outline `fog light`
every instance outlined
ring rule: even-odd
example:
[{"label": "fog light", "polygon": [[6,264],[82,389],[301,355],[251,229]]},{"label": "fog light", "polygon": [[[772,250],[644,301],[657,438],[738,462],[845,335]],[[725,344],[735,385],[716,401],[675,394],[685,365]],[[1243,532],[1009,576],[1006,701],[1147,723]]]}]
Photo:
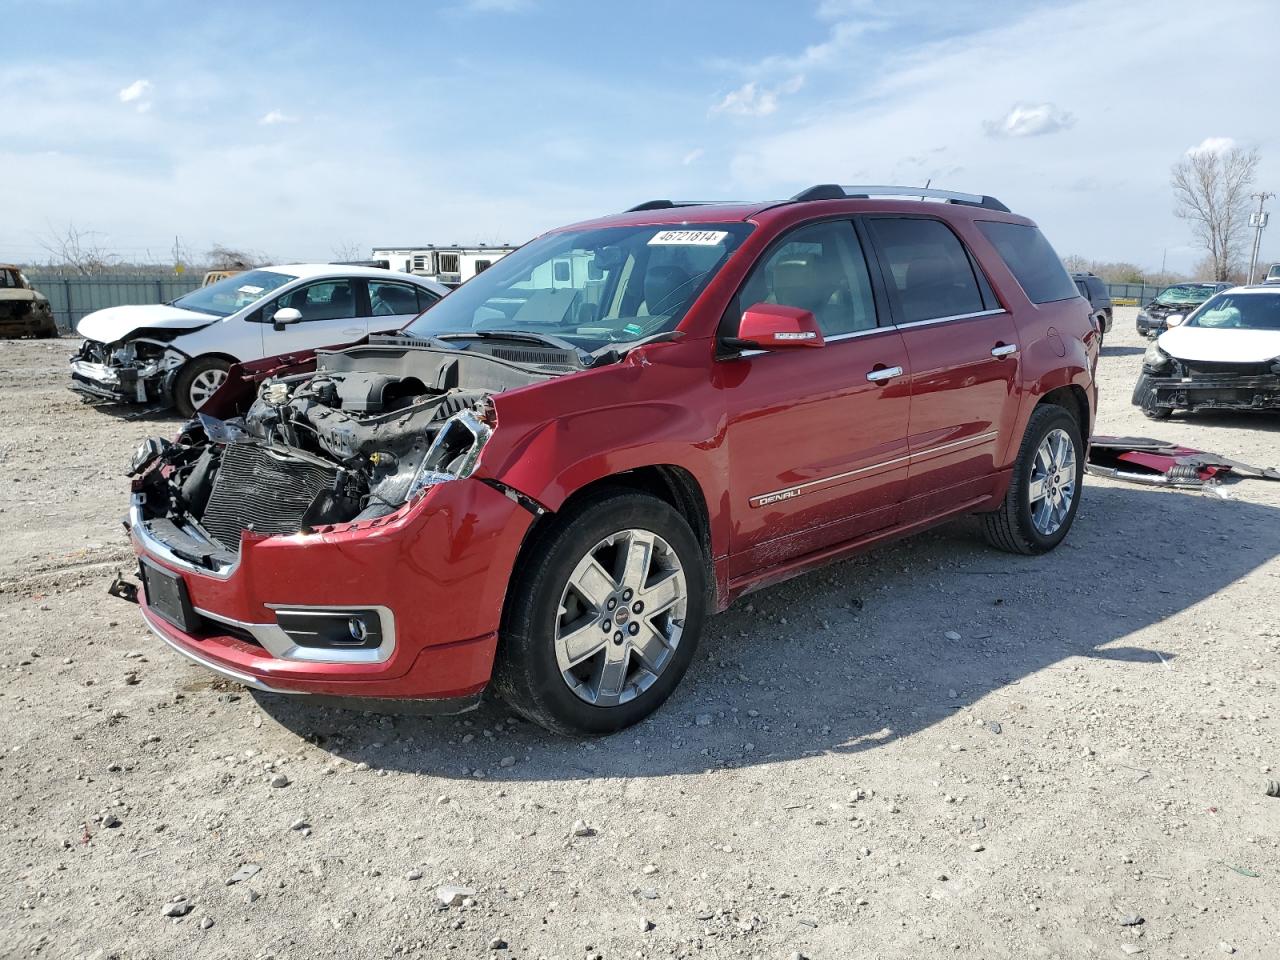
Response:
[{"label": "fog light", "polygon": [[313,609],[276,609],[277,624],[298,647],[338,649],[375,649],[381,646],[383,639],[381,619],[376,610],[362,609],[341,609],[325,610]]}]

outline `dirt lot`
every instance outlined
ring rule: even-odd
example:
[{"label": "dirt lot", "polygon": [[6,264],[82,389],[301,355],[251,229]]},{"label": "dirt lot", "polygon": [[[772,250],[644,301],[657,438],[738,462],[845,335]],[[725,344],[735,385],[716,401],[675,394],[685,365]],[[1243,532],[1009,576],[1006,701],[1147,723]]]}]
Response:
[{"label": "dirt lot", "polygon": [[[1026,560],[988,551],[966,521],[754,596],[711,622],[703,650],[681,689],[651,721],[613,738],[583,743],[550,737],[491,704],[461,719],[381,718],[248,693],[167,652],[143,627],[135,609],[103,593],[114,570],[131,566],[120,524],[127,493],[122,469],[138,437],[173,432],[173,421],[134,421],[82,404],[63,387],[69,342],[0,342],[0,622],[3,626],[4,814],[0,832],[0,956],[57,958],[594,957],[1026,958],[1276,956],[1280,950],[1280,802],[1263,791],[1280,773],[1276,654],[1280,648],[1280,484],[1243,480],[1218,496],[1153,490],[1088,479],[1075,531],[1054,555]],[[1155,434],[1263,465],[1280,465],[1280,417],[1207,416],[1149,425],[1128,402],[1143,348],[1124,309],[1103,358],[1100,433]],[[444,906],[441,885],[472,888],[463,905]]]}]

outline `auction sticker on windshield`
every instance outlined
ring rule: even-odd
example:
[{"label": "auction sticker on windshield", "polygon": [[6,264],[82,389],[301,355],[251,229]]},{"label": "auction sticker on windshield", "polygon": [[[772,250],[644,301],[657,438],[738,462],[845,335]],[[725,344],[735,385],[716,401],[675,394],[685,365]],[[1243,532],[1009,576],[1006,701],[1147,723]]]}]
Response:
[{"label": "auction sticker on windshield", "polygon": [[727,231],[668,230],[657,232],[648,242],[648,245],[682,245],[715,246],[721,244],[727,235]]}]

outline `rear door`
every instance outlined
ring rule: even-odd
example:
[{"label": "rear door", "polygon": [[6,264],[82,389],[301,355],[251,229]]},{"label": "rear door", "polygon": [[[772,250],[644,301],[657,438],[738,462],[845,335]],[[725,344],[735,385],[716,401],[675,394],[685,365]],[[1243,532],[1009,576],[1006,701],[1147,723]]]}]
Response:
[{"label": "rear door", "polygon": [[997,300],[985,275],[955,232],[943,220],[926,216],[875,216],[865,220],[876,249],[892,310],[910,361],[911,421],[907,443],[910,459],[902,521],[911,522],[956,508],[990,491],[1003,438],[1007,437],[1017,416],[1018,334],[1012,317]]},{"label": "rear door", "polygon": [[[366,336],[368,329],[368,302],[363,280],[349,277],[329,277],[306,282],[273,299],[252,316],[260,320],[263,340],[263,356],[272,356],[288,352],[352,343]],[[287,307],[298,309],[303,319],[278,331],[272,327],[274,313]]]},{"label": "rear door", "polygon": [[367,283],[370,306],[369,332],[392,332],[398,330],[438,299],[426,291],[409,282],[369,278]]},{"label": "rear door", "polygon": [[729,577],[741,577],[893,525],[906,476],[906,439],[910,399],[907,354],[898,330],[880,323],[884,303],[878,304],[861,244],[849,220],[833,220],[801,226],[782,236],[758,261],[723,319],[721,335],[734,335],[743,310],[759,302],[801,307],[813,311],[827,341],[822,348],[770,352],[748,351],[719,359],[714,372],[726,404],[732,526]]}]

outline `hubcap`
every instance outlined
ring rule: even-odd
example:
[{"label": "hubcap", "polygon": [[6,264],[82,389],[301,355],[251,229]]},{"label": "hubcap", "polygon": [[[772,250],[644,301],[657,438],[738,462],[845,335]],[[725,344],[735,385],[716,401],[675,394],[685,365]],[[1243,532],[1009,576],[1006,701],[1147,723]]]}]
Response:
[{"label": "hubcap", "polygon": [[203,405],[223,383],[226,378],[226,371],[215,369],[202,371],[192,381],[189,393],[192,406],[197,409]]},{"label": "hubcap", "polygon": [[647,690],[668,666],[681,639],[687,605],[686,579],[678,556],[667,542],[652,532],[632,528],[603,539],[578,562],[561,595],[554,638],[557,663],[566,684],[581,700],[601,708],[626,703]]},{"label": "hubcap", "polygon": [[1057,532],[1064,523],[1076,496],[1076,455],[1074,445],[1066,431],[1059,428],[1050,432],[1041,443],[1032,462],[1029,489],[1031,516],[1037,531],[1045,537]]}]

